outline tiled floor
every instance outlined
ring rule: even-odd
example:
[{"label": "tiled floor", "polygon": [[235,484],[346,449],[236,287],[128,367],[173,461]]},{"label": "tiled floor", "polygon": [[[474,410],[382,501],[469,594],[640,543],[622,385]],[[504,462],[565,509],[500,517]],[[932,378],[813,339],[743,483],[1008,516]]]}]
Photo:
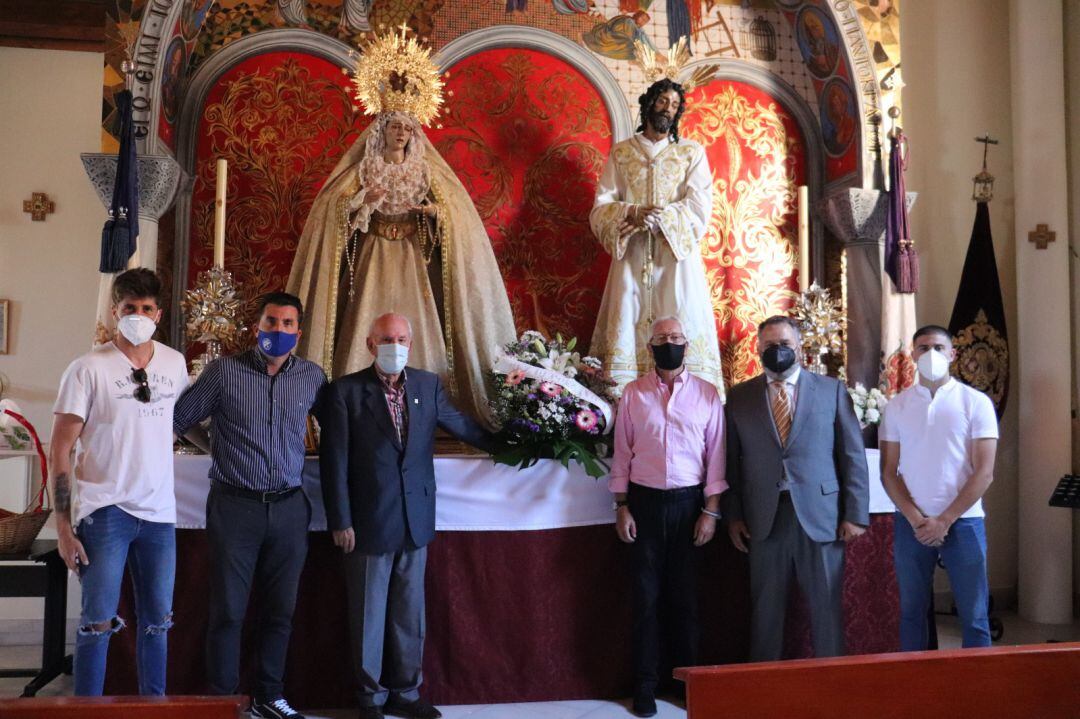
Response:
[{"label": "tiled floor", "polygon": [[[440,707],[446,719],[578,719],[624,719],[629,716],[628,702],[596,701],[589,700],[537,703],[494,705],[465,705]],[[997,646],[1039,643],[1050,641],[1080,641],[1080,621],[1067,625],[1041,625],[1028,622],[1011,613],[999,613],[1006,629]],[[0,646],[0,669],[16,667],[35,666],[40,660],[40,648],[35,646]],[[939,620],[939,640],[942,648],[956,648],[960,646],[960,631],[955,617],[941,616]],[[71,694],[72,688],[72,677],[62,676],[46,687],[39,695],[50,696]],[[308,710],[306,715],[312,719],[350,719],[355,716],[355,710]],[[27,680],[20,678],[0,678],[0,696],[18,696]],[[660,719],[673,719],[687,716],[680,706],[661,700],[658,704]]]}]

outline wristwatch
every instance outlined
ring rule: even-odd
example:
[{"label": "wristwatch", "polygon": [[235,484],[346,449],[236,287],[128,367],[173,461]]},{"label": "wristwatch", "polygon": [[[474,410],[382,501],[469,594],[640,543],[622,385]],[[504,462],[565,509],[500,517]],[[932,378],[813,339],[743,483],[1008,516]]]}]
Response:
[{"label": "wristwatch", "polygon": [[614,500],[612,509],[616,511],[621,507],[628,506],[628,500]]}]

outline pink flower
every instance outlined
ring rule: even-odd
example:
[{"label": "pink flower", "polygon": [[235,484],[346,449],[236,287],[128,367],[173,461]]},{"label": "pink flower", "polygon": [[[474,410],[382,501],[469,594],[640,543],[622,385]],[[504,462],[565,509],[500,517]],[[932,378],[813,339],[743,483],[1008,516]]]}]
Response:
[{"label": "pink flower", "polygon": [[505,377],[505,386],[515,386],[519,384],[524,380],[526,376],[524,370],[513,370]]},{"label": "pink flower", "polygon": [[550,397],[558,397],[563,391],[562,387],[551,382],[542,382],[539,387],[539,390],[544,394]]},{"label": "pink flower", "polygon": [[576,426],[581,430],[585,432],[589,432],[598,424],[598,419],[596,415],[592,410],[586,409],[582,409],[576,414],[575,419]]}]

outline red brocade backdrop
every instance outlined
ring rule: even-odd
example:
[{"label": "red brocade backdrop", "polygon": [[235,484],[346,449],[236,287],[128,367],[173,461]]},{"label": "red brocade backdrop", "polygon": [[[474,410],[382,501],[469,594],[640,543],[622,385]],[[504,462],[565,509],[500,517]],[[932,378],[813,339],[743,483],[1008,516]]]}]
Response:
[{"label": "red brocade backdrop", "polygon": [[442,126],[428,132],[434,144],[466,186],[484,222],[498,260],[518,328],[578,337],[580,346],[588,347],[599,306],[610,259],[592,235],[588,221],[598,178],[612,143],[608,114],[598,92],[584,76],[565,61],[543,52],[523,49],[495,49],[471,55],[450,68],[447,103],[440,119]]},{"label": "red brocade backdrop", "polygon": [[366,124],[352,109],[352,100],[340,69],[328,61],[301,53],[275,52],[248,58],[225,72],[208,94],[198,132],[189,247],[188,287],[192,286],[198,274],[212,265],[216,159],[225,158],[228,162],[225,268],[232,273],[245,299],[245,318],[250,316],[261,293],[285,288],[297,243],[313,200],[333,168]]}]

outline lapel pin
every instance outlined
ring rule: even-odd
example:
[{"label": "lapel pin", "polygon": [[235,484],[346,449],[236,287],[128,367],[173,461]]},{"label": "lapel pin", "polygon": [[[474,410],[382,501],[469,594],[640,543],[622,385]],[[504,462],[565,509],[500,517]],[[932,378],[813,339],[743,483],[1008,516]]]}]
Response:
[{"label": "lapel pin", "polygon": [[414,404],[419,404],[419,400],[418,398],[414,398]]}]

